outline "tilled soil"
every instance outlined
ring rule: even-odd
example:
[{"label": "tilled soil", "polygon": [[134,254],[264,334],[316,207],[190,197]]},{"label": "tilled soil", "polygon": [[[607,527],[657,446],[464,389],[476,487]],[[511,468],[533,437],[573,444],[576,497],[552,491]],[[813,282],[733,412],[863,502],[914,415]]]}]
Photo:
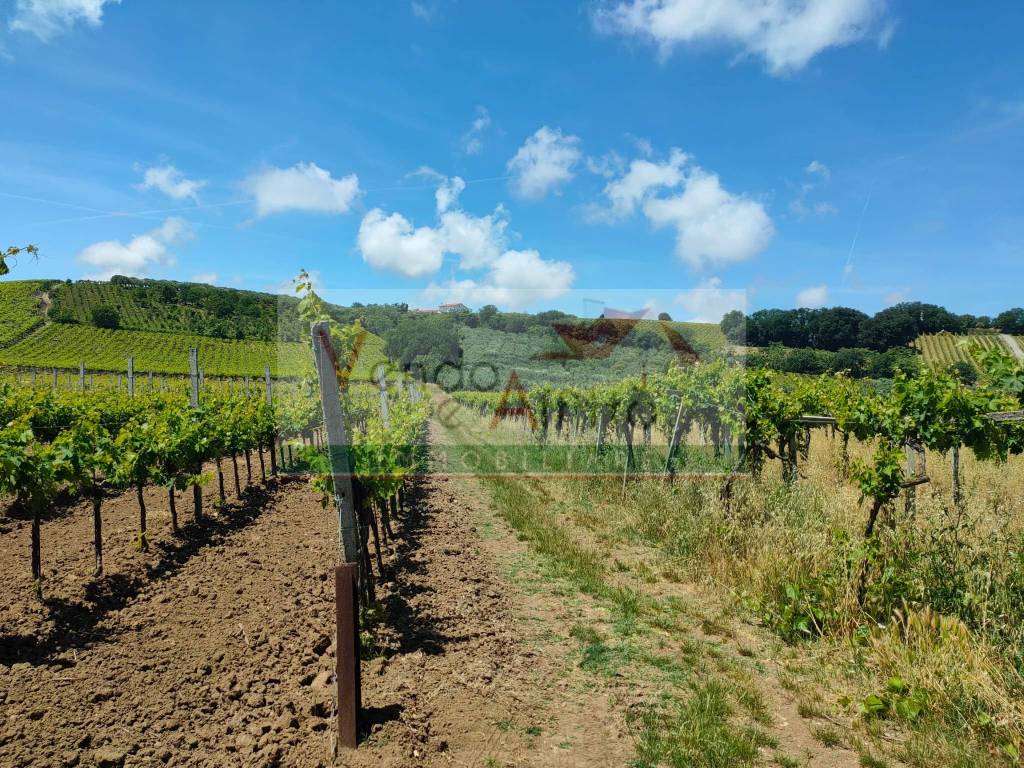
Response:
[{"label": "tilled soil", "polygon": [[265,491],[256,488],[199,526],[190,525],[174,540],[169,535],[165,492],[163,510],[157,506],[159,489],[151,490],[151,552],[144,555],[132,549],[137,513],[133,496],[123,497],[104,505],[107,576],[92,580],[91,509],[87,504],[43,525],[44,604],[31,595],[28,573],[28,524],[5,522],[6,532],[0,535],[0,573],[5,585],[0,650],[0,766],[239,765],[316,765],[329,763],[333,692],[328,682],[333,668],[333,586],[329,577],[335,554],[335,521],[303,482],[286,482]]},{"label": "tilled soil", "polygon": [[[0,719],[0,766],[313,766],[334,764],[352,766],[623,766],[633,754],[632,744],[605,693],[581,692],[569,678],[568,645],[538,644],[523,623],[524,614],[546,612],[500,579],[495,549],[522,547],[517,541],[483,541],[473,525],[487,499],[441,477],[427,477],[410,486],[393,541],[384,548],[385,570],[377,591],[381,607],[374,648],[364,649],[362,735],[359,750],[336,754],[334,745],[333,568],[337,522],[301,480],[252,489],[201,524],[192,523],[191,497],[178,503],[181,534],[170,536],[166,491],[147,488],[151,552],[134,549],[138,512],[133,494],[103,504],[106,576],[93,579],[91,505],[75,505],[43,522],[43,603],[31,593],[27,521],[0,519]],[[206,510],[211,513],[212,491],[206,490]]]}]

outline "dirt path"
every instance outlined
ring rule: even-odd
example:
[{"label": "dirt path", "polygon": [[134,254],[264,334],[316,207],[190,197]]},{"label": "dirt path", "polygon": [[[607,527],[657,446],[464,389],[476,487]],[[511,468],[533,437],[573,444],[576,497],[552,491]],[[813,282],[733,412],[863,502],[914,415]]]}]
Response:
[{"label": "dirt path", "polygon": [[1009,334],[1000,334],[1000,337],[1008,349],[1015,358],[1020,361],[1024,361],[1024,351],[1015,337]]},{"label": "dirt path", "polygon": [[478,527],[486,519],[489,501],[482,487],[442,475],[430,475],[417,487],[398,543],[388,560],[388,578],[380,595],[389,628],[383,632],[386,654],[363,666],[363,696],[372,717],[371,731],[361,749],[343,758],[346,766],[574,766],[591,768],[626,766],[634,755],[634,745],[607,694],[584,686],[553,602],[536,594],[524,594],[498,571],[509,556],[527,549],[510,535],[485,538]]}]

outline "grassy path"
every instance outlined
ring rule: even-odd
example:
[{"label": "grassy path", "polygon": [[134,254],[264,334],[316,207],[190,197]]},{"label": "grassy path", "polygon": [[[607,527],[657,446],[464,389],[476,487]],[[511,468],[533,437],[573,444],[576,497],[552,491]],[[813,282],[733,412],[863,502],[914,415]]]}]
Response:
[{"label": "grassy path", "polygon": [[[843,724],[831,720],[816,688],[791,676],[787,649],[756,627],[746,623],[723,603],[674,577],[657,551],[638,545],[613,542],[605,521],[588,516],[588,500],[578,483],[593,483],[597,494],[617,492],[608,481],[490,475],[482,465],[480,478],[460,478],[458,488],[477,487],[487,495],[497,528],[510,531],[528,544],[528,558],[535,566],[529,589],[559,603],[562,617],[552,639],[574,643],[574,666],[588,677],[588,685],[613,700],[619,718],[636,742],[636,756],[629,764],[638,768],[660,766],[894,766],[875,757],[873,748]],[[501,451],[478,450],[522,440],[517,431],[499,426],[495,431],[474,415],[443,403],[437,433],[443,455],[454,456],[466,450],[488,461]]]}]

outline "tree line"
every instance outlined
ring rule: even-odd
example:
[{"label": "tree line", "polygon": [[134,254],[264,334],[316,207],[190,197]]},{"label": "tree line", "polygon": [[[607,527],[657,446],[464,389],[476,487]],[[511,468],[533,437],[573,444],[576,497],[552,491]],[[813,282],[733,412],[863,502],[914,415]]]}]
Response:
[{"label": "tree line", "polygon": [[905,347],[922,334],[945,332],[960,334],[975,332],[998,331],[1015,335],[1024,334],[1024,308],[1012,308],[994,317],[953,313],[941,306],[919,302],[902,302],[870,316],[854,308],[840,307],[813,309],[765,309],[746,315],[737,309],[726,313],[719,325],[730,343],[761,347],[779,344],[788,347],[838,351],[858,348],[879,351]]}]

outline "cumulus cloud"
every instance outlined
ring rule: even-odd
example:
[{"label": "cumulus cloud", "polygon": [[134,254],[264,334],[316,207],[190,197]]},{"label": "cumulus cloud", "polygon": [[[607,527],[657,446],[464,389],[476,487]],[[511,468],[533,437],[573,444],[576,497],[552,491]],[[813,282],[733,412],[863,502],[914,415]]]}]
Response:
[{"label": "cumulus cloud", "polygon": [[196,283],[213,284],[217,282],[219,275],[215,272],[204,272],[195,274],[191,277],[191,281]]},{"label": "cumulus cloud", "polygon": [[499,257],[506,244],[507,219],[503,208],[499,207],[494,213],[480,217],[473,216],[463,211],[448,211],[442,214],[439,231],[445,251],[460,255],[460,269],[473,269],[488,265]]},{"label": "cumulus cloud", "polygon": [[676,231],[676,255],[692,267],[721,266],[750,259],[763,250],[774,235],[774,225],[761,203],[743,196],[731,193],[722,187],[718,176],[695,166],[689,170],[684,180],[682,194],[666,197],[648,197],[643,205],[644,214],[655,227],[672,226]]},{"label": "cumulus cloud", "polygon": [[445,253],[460,257],[460,269],[474,269],[489,265],[499,259],[507,244],[507,220],[505,211],[500,205],[493,213],[483,216],[475,216],[455,207],[466,183],[459,177],[448,178],[425,166],[414,173],[440,180],[435,195],[438,218],[436,226],[416,226],[399,213],[388,215],[378,208],[367,214],[362,221],[357,243],[365,261],[375,268],[399,273],[410,278],[433,273],[440,269]]},{"label": "cumulus cloud", "polygon": [[176,200],[191,199],[198,203],[198,192],[208,184],[205,180],[194,180],[186,178],[183,173],[170,163],[145,169],[143,181],[139,186],[143,189],[155,189]]},{"label": "cumulus cloud", "polygon": [[796,299],[796,307],[814,309],[824,307],[828,300],[828,290],[826,285],[819,285],[806,288],[798,292]]},{"label": "cumulus cloud", "polygon": [[749,259],[765,248],[774,234],[774,226],[762,204],[745,196],[732,193],[723,188],[718,176],[692,163],[692,157],[678,148],[672,148],[668,160],[660,161],[644,158],[634,159],[624,174],[608,182],[603,190],[607,204],[590,206],[585,213],[589,220],[611,223],[627,218],[639,208],[655,227],[672,226],[676,231],[676,254],[691,267],[720,266]]},{"label": "cumulus cloud", "polygon": [[161,226],[141,235],[136,236],[126,243],[118,241],[103,241],[92,244],[78,254],[77,261],[98,270],[88,275],[87,279],[105,280],[116,274],[132,276],[144,276],[153,265],[173,266],[175,259],[169,248],[187,241],[194,235],[187,221],[177,217],[169,217]]},{"label": "cumulus cloud", "polygon": [[460,177],[456,176],[449,179],[441,176],[442,182],[436,191],[435,196],[437,209],[439,213],[443,213],[456,203],[461,193],[465,188],[465,181]]},{"label": "cumulus cloud", "polygon": [[255,198],[258,213],[262,216],[285,211],[302,211],[335,214],[347,213],[360,194],[359,182],[356,173],[336,179],[327,171],[312,163],[299,163],[291,168],[270,167],[253,174],[243,181],[242,187]]},{"label": "cumulus cloud", "polygon": [[16,0],[14,13],[9,22],[9,28],[13,31],[24,31],[33,34],[44,43],[69,30],[79,23],[92,27],[101,27],[104,6],[108,4],[117,4],[121,0]]},{"label": "cumulus cloud", "polygon": [[438,218],[436,226],[417,226],[400,213],[387,214],[379,208],[371,211],[363,218],[356,242],[364,260],[374,268],[398,273],[407,277],[419,277],[438,272],[447,253],[459,257],[459,269],[488,271],[481,279],[453,280],[441,285],[431,283],[428,292],[447,301],[462,301],[475,304],[493,303],[511,307],[523,307],[537,300],[553,298],[567,291],[576,277],[569,263],[546,260],[535,250],[508,250],[507,213],[500,205],[489,215],[475,216],[455,206],[464,184],[459,177],[447,178],[429,170],[420,172],[440,179],[436,195]]},{"label": "cumulus cloud", "polygon": [[578,147],[580,139],[573,135],[564,135],[560,130],[542,126],[520,147],[514,157],[508,161],[507,168],[512,178],[511,182],[513,193],[526,200],[540,200],[550,192],[558,192],[560,187],[574,178],[573,169],[583,155]]},{"label": "cumulus cloud", "polygon": [[437,272],[443,263],[444,245],[439,232],[431,227],[416,227],[400,213],[387,214],[378,208],[367,213],[361,222],[357,238],[357,244],[365,262],[375,268],[399,273],[407,277],[419,277]]},{"label": "cumulus cloud", "polygon": [[684,168],[690,157],[678,149],[673,148],[669,159],[662,164],[645,159],[635,159],[630,163],[628,171],[619,178],[609,182],[603,190],[610,203],[610,208],[590,209],[587,217],[593,220],[605,220],[612,221],[625,218],[633,214],[638,204],[647,197],[650,192],[658,188],[678,186],[684,179]]},{"label": "cumulus cloud", "polygon": [[877,33],[880,42],[887,43],[894,28],[890,25],[879,26],[885,15],[887,0],[619,0],[599,7],[593,18],[596,29],[602,32],[637,37],[651,41],[667,56],[676,45],[724,44],[746,56],[760,57],[771,74],[780,75],[801,69],[817,54],[829,48],[847,45]]},{"label": "cumulus cloud", "polygon": [[488,110],[482,106],[476,106],[476,115],[469,128],[462,138],[462,147],[465,154],[470,155],[475,155],[480,153],[483,148],[482,138],[487,129],[491,124],[491,118]]},{"label": "cumulus cloud", "polygon": [[449,282],[442,285],[431,284],[426,291],[427,295],[441,298],[446,301],[473,304],[493,304],[515,309],[523,308],[542,300],[550,300],[562,295],[570,289],[575,277],[573,267],[565,262],[546,260],[535,250],[510,250],[505,252],[494,262],[485,278],[479,281],[470,279]]},{"label": "cumulus cloud", "polygon": [[712,277],[701,282],[697,288],[688,290],[678,295],[674,302],[683,309],[686,315],[682,320],[690,322],[719,323],[724,314],[732,310],[746,311],[747,301],[746,291],[741,289],[723,289],[720,278]]}]

